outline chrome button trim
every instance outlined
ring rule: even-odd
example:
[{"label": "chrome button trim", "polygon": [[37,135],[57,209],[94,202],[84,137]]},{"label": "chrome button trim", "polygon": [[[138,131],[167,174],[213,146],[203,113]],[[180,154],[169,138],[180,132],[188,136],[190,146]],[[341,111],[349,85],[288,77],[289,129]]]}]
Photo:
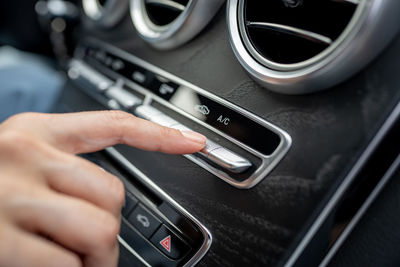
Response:
[{"label": "chrome button trim", "polygon": [[204,156],[208,157],[209,153],[214,150],[221,147],[222,146],[210,140],[207,140],[205,148],[202,149],[199,153],[203,154]]},{"label": "chrome button trim", "polygon": [[172,125],[178,124],[178,122],[168,116],[164,114],[160,114],[162,115],[154,117],[150,120],[153,122],[161,125],[166,127],[170,127]]},{"label": "chrome button trim", "polygon": [[158,110],[149,105],[142,105],[136,108],[134,113],[138,116],[145,119],[150,120],[154,117],[161,115],[162,113]]},{"label": "chrome button trim", "polygon": [[219,148],[213,150],[209,152],[208,157],[208,159],[212,161],[230,171],[234,173],[241,173],[247,170],[248,168],[252,166],[252,164],[246,159],[227,149],[223,147],[219,147]]},{"label": "chrome button trim", "polygon": [[115,86],[111,86],[105,93],[105,95],[115,100],[121,105],[126,108],[129,108],[134,106],[135,105],[141,104],[141,99],[132,94],[125,90],[120,87]]},{"label": "chrome button trim", "polygon": [[185,131],[190,131],[192,130],[187,127],[179,123],[175,125],[171,125],[170,127],[178,130]]}]

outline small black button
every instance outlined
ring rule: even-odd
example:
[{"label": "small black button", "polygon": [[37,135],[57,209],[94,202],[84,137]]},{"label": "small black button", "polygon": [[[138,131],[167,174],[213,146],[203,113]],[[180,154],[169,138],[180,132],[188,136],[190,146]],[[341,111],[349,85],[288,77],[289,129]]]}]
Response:
[{"label": "small black button", "polygon": [[122,212],[123,216],[127,217],[134,207],[137,205],[138,201],[130,192],[126,191],[125,200],[124,207],[123,205]]},{"label": "small black button", "polygon": [[163,225],[159,229],[153,236],[150,241],[166,255],[173,259],[179,259],[186,255],[190,249],[189,245],[170,230]]},{"label": "small black button", "polygon": [[129,217],[128,220],[134,227],[138,229],[140,233],[141,233],[147,238],[149,238],[155,231],[161,223],[157,218],[148,211],[140,204],[134,209],[134,210]]}]

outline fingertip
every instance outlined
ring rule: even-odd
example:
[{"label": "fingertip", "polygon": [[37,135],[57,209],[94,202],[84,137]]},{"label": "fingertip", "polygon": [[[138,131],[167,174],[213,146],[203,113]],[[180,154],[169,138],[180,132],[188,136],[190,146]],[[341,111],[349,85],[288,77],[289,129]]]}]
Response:
[{"label": "fingertip", "polygon": [[203,135],[199,133],[196,132],[183,130],[182,132],[181,130],[182,135],[189,141],[195,143],[200,147],[199,149],[203,148],[206,144],[207,138]]}]

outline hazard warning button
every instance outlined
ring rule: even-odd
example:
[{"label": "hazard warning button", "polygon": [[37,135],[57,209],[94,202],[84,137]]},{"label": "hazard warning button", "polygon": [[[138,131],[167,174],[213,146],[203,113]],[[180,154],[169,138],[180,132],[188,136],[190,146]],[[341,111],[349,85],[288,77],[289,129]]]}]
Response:
[{"label": "hazard warning button", "polygon": [[164,249],[168,251],[170,254],[171,250],[171,237],[169,234],[167,237],[160,241],[160,243]]},{"label": "hazard warning button", "polygon": [[175,234],[169,229],[166,226],[162,225],[154,235],[151,239],[151,242],[160,250],[166,255],[173,259],[179,259],[186,255],[190,249],[189,245],[183,240]]}]

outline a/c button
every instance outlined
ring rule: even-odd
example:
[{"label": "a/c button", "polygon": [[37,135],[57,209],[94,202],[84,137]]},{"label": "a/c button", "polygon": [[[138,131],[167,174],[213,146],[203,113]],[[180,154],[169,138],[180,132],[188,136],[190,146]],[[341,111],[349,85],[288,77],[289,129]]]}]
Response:
[{"label": "a/c button", "polygon": [[163,224],[154,235],[151,239],[152,243],[167,256],[173,259],[179,259],[186,255],[190,249],[189,245],[170,230],[166,227]]}]

